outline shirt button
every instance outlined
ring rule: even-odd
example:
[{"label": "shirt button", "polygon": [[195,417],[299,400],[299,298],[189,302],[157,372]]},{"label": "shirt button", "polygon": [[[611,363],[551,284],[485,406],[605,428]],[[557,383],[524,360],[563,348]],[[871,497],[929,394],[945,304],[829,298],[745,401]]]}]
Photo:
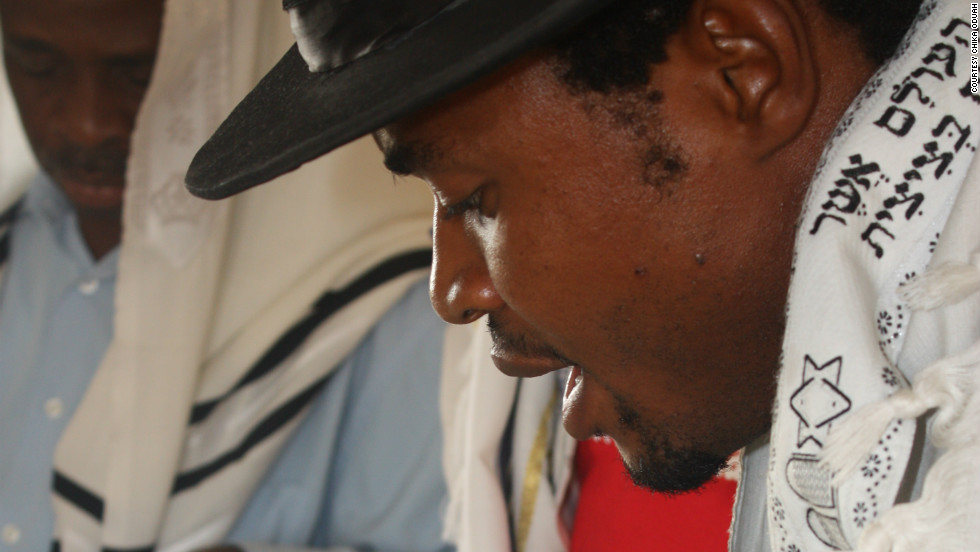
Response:
[{"label": "shirt button", "polygon": [[96,279],[91,279],[93,280],[86,281],[80,284],[78,288],[81,293],[85,295],[90,296],[94,294],[98,290],[99,286],[99,281]]},{"label": "shirt button", "polygon": [[6,524],[2,529],[2,538],[5,543],[12,545],[17,543],[20,539],[21,534],[19,529],[16,525],[12,524]]},{"label": "shirt button", "polygon": [[63,402],[58,398],[51,398],[44,403],[44,410],[49,419],[53,420],[61,417],[63,410]]}]

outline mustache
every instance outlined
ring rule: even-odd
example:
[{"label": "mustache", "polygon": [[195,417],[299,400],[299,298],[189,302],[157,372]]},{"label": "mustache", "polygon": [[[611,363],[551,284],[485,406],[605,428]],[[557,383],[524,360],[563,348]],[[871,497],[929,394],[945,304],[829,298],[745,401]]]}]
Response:
[{"label": "mustache", "polygon": [[53,167],[58,167],[60,172],[67,173],[96,173],[121,176],[125,174],[129,154],[128,145],[121,140],[109,140],[93,146],[79,146],[75,144],[66,144],[55,151],[50,160]]},{"label": "mustache", "polygon": [[552,359],[568,365],[574,364],[555,349],[545,343],[530,338],[525,334],[512,331],[499,319],[492,313],[487,315],[487,327],[492,339],[494,348],[507,351],[524,357],[535,358]]}]

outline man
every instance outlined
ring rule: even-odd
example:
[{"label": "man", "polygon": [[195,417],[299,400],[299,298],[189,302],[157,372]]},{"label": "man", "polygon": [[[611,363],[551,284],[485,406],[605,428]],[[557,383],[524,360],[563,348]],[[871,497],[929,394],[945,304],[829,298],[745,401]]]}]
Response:
[{"label": "man", "polygon": [[[452,370],[443,373],[443,418],[450,501],[446,510],[446,535],[461,552],[550,551],[594,552],[628,550],[701,551],[726,550],[737,468],[727,470],[696,493],[668,496],[651,493],[631,484],[614,445],[608,437],[595,437],[577,444],[560,426],[562,392],[567,374],[560,372],[536,378],[509,378],[495,369],[489,356],[490,336],[485,331],[474,336],[468,357],[472,364],[455,363]],[[461,333],[478,325],[459,326]]]},{"label": "man", "polygon": [[5,66],[26,133],[42,169],[22,199],[0,209],[0,271],[0,550],[191,550],[229,541],[372,550],[441,550],[439,506],[445,500],[436,399],[444,325],[431,311],[422,277],[429,265],[428,194],[406,185],[392,191],[386,171],[364,172],[350,168],[374,145],[364,142],[284,181],[294,192],[289,199],[256,194],[229,205],[208,205],[187,195],[180,185],[190,154],[272,59],[266,53],[288,43],[290,32],[261,2],[83,0],[3,1],[0,6]]},{"label": "man", "polygon": [[[572,367],[562,407],[564,427],[579,439],[601,432],[613,438],[634,481],[655,491],[678,492],[697,488],[724,466],[729,453],[747,447],[732,544],[736,550],[892,549],[890,545],[962,550],[976,545],[978,439],[968,422],[977,405],[978,322],[976,213],[978,96],[970,84],[968,14],[962,2],[811,2],[780,0],[702,0],[674,2],[470,2],[390,3],[370,13],[359,4],[287,1],[298,43],[201,150],[188,174],[188,187],[200,196],[218,198],[260,183],[365,132],[373,132],[393,172],[423,176],[435,194],[434,263],[429,292],[437,311],[449,322],[466,323],[487,315],[496,366],[509,375],[534,376]],[[915,418],[938,406],[937,422],[917,433]],[[845,458],[827,458],[834,471],[820,463],[827,447]],[[831,445],[835,434],[861,437]]]}]

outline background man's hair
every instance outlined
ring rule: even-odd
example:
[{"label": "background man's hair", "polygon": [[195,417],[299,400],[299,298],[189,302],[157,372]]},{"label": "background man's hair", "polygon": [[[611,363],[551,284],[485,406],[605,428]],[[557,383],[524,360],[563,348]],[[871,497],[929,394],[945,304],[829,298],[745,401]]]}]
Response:
[{"label": "background man's hair", "polygon": [[[606,93],[613,89],[627,89],[647,84],[650,65],[666,60],[665,45],[668,38],[678,30],[693,0],[625,0],[606,9],[577,28],[554,45],[566,69],[563,78],[573,89]],[[881,64],[893,54],[918,11],[921,0],[817,0],[829,15],[857,30],[866,55],[877,64]]]}]

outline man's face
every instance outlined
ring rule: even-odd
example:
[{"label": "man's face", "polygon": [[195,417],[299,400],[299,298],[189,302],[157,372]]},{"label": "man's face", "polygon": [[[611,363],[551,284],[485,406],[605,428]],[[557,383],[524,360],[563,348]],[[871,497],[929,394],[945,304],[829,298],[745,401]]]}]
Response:
[{"label": "man's face", "polygon": [[530,56],[423,112],[381,130],[376,136],[392,171],[417,174],[428,182],[435,196],[432,302],[443,319],[462,324],[486,315],[495,343],[492,353],[497,367],[508,375],[530,377],[573,366],[564,399],[563,422],[570,434],[582,440],[600,432],[614,438],[635,481],[658,491],[694,489],[723,467],[726,457],[766,430],[779,354],[794,227],[799,207],[798,191],[769,178],[726,137],[726,124],[707,117],[703,102],[681,64],[669,62],[655,69],[653,85],[664,94],[653,115],[626,96],[574,95],[556,78],[555,61],[546,55]]},{"label": "man's face", "polygon": [[130,137],[136,114],[150,77],[156,53],[162,15],[162,0],[0,0],[0,22],[2,26],[4,59],[8,76],[27,136],[41,166],[64,191],[82,217],[118,217],[121,210]]}]

